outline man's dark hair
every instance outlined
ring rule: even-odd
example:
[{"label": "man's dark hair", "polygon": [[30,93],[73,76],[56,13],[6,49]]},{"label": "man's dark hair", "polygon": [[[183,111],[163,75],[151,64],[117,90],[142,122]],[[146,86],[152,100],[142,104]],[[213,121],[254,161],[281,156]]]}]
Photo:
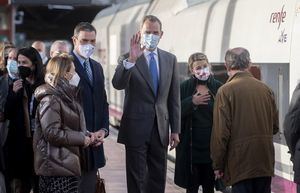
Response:
[{"label": "man's dark hair", "polygon": [[161,22],[156,16],[152,15],[148,15],[144,16],[142,21],[141,26],[142,27],[144,23],[148,20],[152,22],[158,22],[160,26],[160,30],[162,30],[162,23]]},{"label": "man's dark hair", "polygon": [[96,34],[96,28],[88,22],[81,22],[77,24],[74,30],[74,34],[72,35],[77,36],[79,36],[77,35],[81,32],[79,31],[84,31],[93,32],[93,30]]},{"label": "man's dark hair", "polygon": [[226,52],[225,57],[225,63],[227,67],[228,68],[232,70],[244,70],[248,68],[251,62],[250,57],[249,51],[246,49],[241,47],[237,47],[237,48],[230,49]]}]

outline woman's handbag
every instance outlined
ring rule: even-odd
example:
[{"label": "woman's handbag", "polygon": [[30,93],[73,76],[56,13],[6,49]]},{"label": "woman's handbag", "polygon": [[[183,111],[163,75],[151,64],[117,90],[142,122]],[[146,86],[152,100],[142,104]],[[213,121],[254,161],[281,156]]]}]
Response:
[{"label": "woman's handbag", "polygon": [[100,177],[100,174],[98,169],[96,176],[97,176],[96,181],[96,189],[95,193],[106,193],[105,187],[105,183],[104,179]]}]

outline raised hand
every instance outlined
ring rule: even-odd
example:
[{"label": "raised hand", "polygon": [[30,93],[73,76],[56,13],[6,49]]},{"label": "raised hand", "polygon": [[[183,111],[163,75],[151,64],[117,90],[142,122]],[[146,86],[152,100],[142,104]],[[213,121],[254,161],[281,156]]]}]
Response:
[{"label": "raised hand", "polygon": [[140,32],[136,32],[138,33],[134,34],[130,41],[130,48],[128,61],[132,63],[135,63],[138,57],[142,55],[144,48],[145,50],[145,46],[141,47],[140,40],[141,42],[141,36]]}]

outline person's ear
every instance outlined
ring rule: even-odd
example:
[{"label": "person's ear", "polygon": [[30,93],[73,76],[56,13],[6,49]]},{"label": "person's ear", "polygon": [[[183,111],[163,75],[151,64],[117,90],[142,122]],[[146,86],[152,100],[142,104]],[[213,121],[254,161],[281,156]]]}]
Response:
[{"label": "person's ear", "polygon": [[75,46],[76,45],[77,37],[76,36],[72,36],[73,45]]},{"label": "person's ear", "polygon": [[229,70],[226,64],[226,61],[224,64],[226,70],[228,71]]},{"label": "person's ear", "polygon": [[161,39],[163,35],[163,31],[161,31],[160,37]]},{"label": "person's ear", "polygon": [[194,72],[193,69],[193,65],[192,65],[188,67],[190,74],[192,74],[193,76]]}]

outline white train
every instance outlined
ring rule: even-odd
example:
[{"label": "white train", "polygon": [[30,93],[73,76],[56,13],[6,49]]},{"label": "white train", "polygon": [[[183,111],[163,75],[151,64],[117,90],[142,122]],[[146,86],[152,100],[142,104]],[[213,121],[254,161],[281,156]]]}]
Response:
[{"label": "white train", "polygon": [[276,96],[280,120],[280,133],[274,137],[276,154],[275,175],[272,191],[280,193],[294,193],[294,189],[292,165],[283,134],[282,125],[284,116],[288,108],[289,100],[296,85],[300,79],[300,0],[130,0],[123,3],[114,5],[102,11],[95,17],[93,24],[97,29],[97,51],[94,57],[102,63],[106,77],[106,86],[110,107],[111,123],[117,125],[122,115],[122,111],[124,91],[116,91],[110,83],[115,70],[118,56],[129,51],[129,41],[132,35],[138,31],[140,22],[144,15],[152,14],[161,19],[164,34],[160,42],[159,47],[176,55],[180,66],[182,78],[187,75],[187,60],[190,54],[197,52],[204,52],[216,69],[222,69],[224,62],[224,54],[228,48],[239,47],[244,47],[249,50],[254,64],[259,66],[262,81],[272,88]]}]

